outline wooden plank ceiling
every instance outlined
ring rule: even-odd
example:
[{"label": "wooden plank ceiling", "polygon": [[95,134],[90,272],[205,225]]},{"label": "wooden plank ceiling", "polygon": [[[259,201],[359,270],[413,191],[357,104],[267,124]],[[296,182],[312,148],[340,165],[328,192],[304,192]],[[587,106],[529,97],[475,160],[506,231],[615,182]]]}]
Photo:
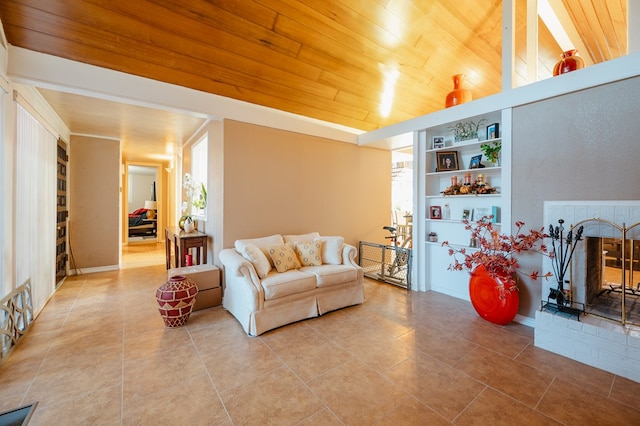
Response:
[{"label": "wooden plank ceiling", "polygon": [[[5,0],[0,1],[0,15],[9,43],[32,50],[200,90],[363,130],[371,130],[441,109],[447,93],[452,89],[451,75],[461,73],[468,74],[466,83],[477,99],[501,91],[501,28],[502,2],[498,0],[307,0]],[[594,64],[626,53],[626,0],[561,0]],[[539,36],[539,78],[549,77],[561,50],[548,30],[541,26]],[[525,0],[517,0],[517,83],[525,82]],[[393,100],[389,114],[385,116],[380,110],[385,93]]]}]

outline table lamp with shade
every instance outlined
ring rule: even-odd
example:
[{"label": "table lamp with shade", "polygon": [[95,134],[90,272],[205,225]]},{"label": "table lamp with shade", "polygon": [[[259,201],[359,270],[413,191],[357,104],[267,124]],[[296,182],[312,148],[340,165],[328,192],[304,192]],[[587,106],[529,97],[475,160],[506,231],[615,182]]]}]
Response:
[{"label": "table lamp with shade", "polygon": [[145,203],[144,208],[147,209],[146,215],[147,219],[154,219],[156,215],[157,205],[157,201],[152,201],[147,200]]}]

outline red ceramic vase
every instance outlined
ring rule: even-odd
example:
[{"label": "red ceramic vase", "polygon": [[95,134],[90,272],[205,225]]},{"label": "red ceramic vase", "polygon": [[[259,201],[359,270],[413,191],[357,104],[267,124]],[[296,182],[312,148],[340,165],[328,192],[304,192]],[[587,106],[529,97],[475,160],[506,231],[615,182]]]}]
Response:
[{"label": "red ceramic vase", "polygon": [[463,88],[464,80],[466,76],[463,74],[458,74],[453,76],[454,89],[447,95],[446,100],[446,107],[449,108],[449,107],[468,102],[472,101],[472,94],[470,90]]},{"label": "red ceramic vase", "polygon": [[510,283],[506,274],[493,276],[486,271],[485,267],[481,265],[475,268],[472,273],[469,285],[470,298],[473,306],[477,313],[484,319],[490,322],[501,325],[509,324],[515,317],[518,311],[519,303],[519,296],[517,286]]},{"label": "red ceramic vase", "polygon": [[556,64],[553,71],[553,75],[556,76],[580,69],[584,68],[584,61],[581,57],[577,55],[577,49],[572,49],[562,53],[561,58]]},{"label": "red ceramic vase", "polygon": [[157,290],[156,296],[159,306],[159,312],[162,317],[166,327],[179,327],[184,325],[187,321],[193,308],[198,290],[197,285],[184,276],[179,275],[172,277]]}]

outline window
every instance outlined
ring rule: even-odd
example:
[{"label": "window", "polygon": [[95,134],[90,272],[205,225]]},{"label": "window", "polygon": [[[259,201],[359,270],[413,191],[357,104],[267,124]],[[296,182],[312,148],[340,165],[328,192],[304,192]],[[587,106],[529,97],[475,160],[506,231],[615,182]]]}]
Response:
[{"label": "window", "polygon": [[192,146],[191,151],[191,173],[193,180],[193,206],[192,215],[205,219],[206,217],[207,185],[207,171],[208,137],[205,135]]},{"label": "window", "polygon": [[[5,198],[9,193],[4,175],[6,170],[11,170],[7,166],[5,155],[5,145],[4,141],[5,133],[5,124],[6,120],[5,109],[6,93],[0,85],[0,165],[1,163],[0,172],[0,201],[4,207],[12,204]],[[0,209],[0,239],[1,243],[0,250],[3,254],[0,258],[0,300],[10,291],[9,281],[5,273],[5,258],[4,253],[11,241],[5,237],[5,218],[7,207]],[[0,40],[3,38],[0,35]]]}]

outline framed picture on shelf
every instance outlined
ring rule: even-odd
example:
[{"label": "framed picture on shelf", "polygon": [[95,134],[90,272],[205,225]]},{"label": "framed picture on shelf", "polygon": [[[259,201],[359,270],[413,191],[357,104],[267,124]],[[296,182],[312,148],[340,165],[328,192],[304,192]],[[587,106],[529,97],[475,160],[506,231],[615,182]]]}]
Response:
[{"label": "framed picture on shelf", "polygon": [[487,126],[486,129],[486,136],[487,140],[496,139],[494,138],[499,138],[499,123],[494,123],[492,124]]},{"label": "framed picture on shelf", "polygon": [[463,209],[462,216],[462,220],[471,220],[471,210],[469,209]]},{"label": "framed picture on shelf", "polygon": [[484,218],[485,218],[486,223],[490,221],[489,217],[491,214],[491,209],[489,208],[474,208],[473,211],[473,219],[474,221],[478,221]]},{"label": "framed picture on shelf", "polygon": [[497,223],[501,220],[499,220],[500,207],[498,206],[492,206],[491,209],[491,215],[493,216],[492,221],[493,223]]},{"label": "framed picture on shelf", "polygon": [[483,168],[485,166],[481,164],[482,154],[480,154],[472,157],[471,158],[469,166],[469,169]]},{"label": "framed picture on shelf", "polygon": [[436,153],[437,163],[436,170],[437,172],[446,171],[452,171],[459,170],[458,161],[458,155],[457,151],[444,151]]},{"label": "framed picture on shelf", "polygon": [[432,147],[433,149],[444,148],[445,146],[445,140],[444,136],[433,136],[432,139]]},{"label": "framed picture on shelf", "polygon": [[442,219],[442,213],[441,206],[430,206],[430,219]]}]

